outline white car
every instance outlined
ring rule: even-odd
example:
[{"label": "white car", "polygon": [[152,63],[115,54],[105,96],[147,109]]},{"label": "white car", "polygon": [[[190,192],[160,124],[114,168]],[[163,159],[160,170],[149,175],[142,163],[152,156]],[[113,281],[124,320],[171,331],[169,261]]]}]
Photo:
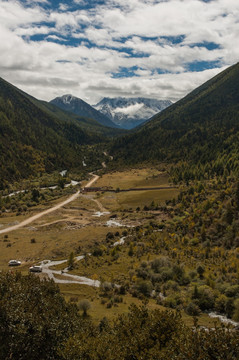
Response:
[{"label": "white car", "polygon": [[17,266],[21,265],[21,261],[17,260],[10,260],[8,264],[8,266]]},{"label": "white car", "polygon": [[43,267],[34,265],[28,269],[30,270],[28,271],[33,272],[42,272],[42,268]]}]

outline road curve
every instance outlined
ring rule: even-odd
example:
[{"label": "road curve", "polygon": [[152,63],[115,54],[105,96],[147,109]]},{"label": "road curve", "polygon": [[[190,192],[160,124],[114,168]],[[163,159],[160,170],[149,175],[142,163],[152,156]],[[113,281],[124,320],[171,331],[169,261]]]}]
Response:
[{"label": "road curve", "polygon": [[[81,191],[77,191],[77,192],[64,201],[52,207],[37,214],[32,216],[18,224],[14,225],[4,229],[0,230],[0,234],[13,231],[23,227],[46,215],[58,209],[75,200],[78,196],[80,192]],[[93,175],[93,178],[84,186],[86,187],[90,187],[97,179],[98,181],[99,176],[92,173],[89,175]]]},{"label": "road curve", "polygon": [[91,173],[89,174],[93,176],[93,177],[85,186],[86,188],[91,187],[91,185],[99,179],[99,176],[95,174]]}]

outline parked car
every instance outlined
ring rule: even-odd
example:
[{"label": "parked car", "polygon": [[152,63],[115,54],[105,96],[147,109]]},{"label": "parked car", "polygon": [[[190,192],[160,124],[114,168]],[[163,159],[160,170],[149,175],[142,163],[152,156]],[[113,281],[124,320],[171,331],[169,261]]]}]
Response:
[{"label": "parked car", "polygon": [[42,268],[43,267],[34,265],[30,267],[29,270],[31,272],[42,272]]},{"label": "parked car", "polygon": [[17,260],[10,260],[8,264],[8,266],[17,266],[21,265],[21,261]]}]

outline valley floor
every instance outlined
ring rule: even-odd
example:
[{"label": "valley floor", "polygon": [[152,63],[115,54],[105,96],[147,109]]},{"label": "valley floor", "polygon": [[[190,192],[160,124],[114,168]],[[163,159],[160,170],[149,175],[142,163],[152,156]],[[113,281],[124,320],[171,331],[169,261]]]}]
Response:
[{"label": "valley floor", "polygon": [[[0,270],[9,270],[8,263],[10,259],[21,260],[22,266],[10,270],[27,274],[30,266],[34,264],[42,264],[44,272],[38,276],[54,278],[59,284],[61,290],[68,301],[77,302],[83,299],[88,299],[91,304],[90,314],[96,322],[105,316],[112,320],[115,315],[125,312],[131,303],[140,304],[147,296],[148,306],[153,309],[166,304],[165,295],[171,297],[171,290],[163,285],[158,292],[154,290],[155,295],[149,297],[144,291],[138,293],[141,280],[140,270],[149,265],[160,257],[165,256],[173,257],[176,250],[167,238],[174,239],[167,229],[171,220],[171,213],[164,203],[175,199],[183,188],[170,187],[168,175],[164,169],[144,168],[120,172],[114,172],[102,175],[90,175],[90,180],[82,182],[81,186],[87,188],[93,185],[98,188],[105,186],[120,190],[131,188],[156,187],[161,187],[165,189],[122,192],[118,191],[81,193],[77,192],[63,200],[59,199],[44,206],[40,205],[24,215],[17,216],[13,213],[2,214],[0,218]],[[216,319],[211,319],[208,315],[201,313],[198,324],[208,327],[213,327]],[[75,258],[72,271],[66,271],[70,253],[74,254]],[[186,323],[192,325],[194,320],[182,310],[183,317]],[[183,259],[186,271],[190,271],[191,261]],[[179,288],[170,280],[167,285],[174,287],[178,294]],[[179,303],[179,308],[183,309],[183,303]],[[189,296],[182,290],[185,297]]]}]

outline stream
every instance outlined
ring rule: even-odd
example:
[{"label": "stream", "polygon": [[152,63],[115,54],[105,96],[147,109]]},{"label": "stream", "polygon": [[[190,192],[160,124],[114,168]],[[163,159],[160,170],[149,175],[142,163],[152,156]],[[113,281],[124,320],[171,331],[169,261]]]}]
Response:
[{"label": "stream", "polygon": [[219,319],[222,323],[229,325],[232,325],[236,327],[239,326],[239,322],[234,321],[228,318],[224,315],[218,314],[214,312],[211,312],[208,314],[210,318],[215,318]]},{"label": "stream", "polygon": [[[100,285],[100,281],[98,280],[93,280],[89,278],[81,276],[70,274],[67,272],[69,271],[67,267],[63,270],[55,270],[51,269],[51,267],[67,263],[67,259],[63,260],[44,260],[39,264],[42,268],[42,273],[48,275],[49,279],[52,279],[55,283],[64,284],[81,284],[95,287],[99,287]],[[123,237],[119,239],[121,240],[116,241],[112,246],[123,245],[125,241],[125,237]],[[80,261],[84,259],[84,255],[82,255],[75,257],[75,261]],[[56,277],[55,275],[59,275],[61,278]]]},{"label": "stream", "polygon": [[[16,191],[11,193],[7,195],[2,196],[5,197],[11,197],[16,195],[20,193],[23,193],[28,190],[18,190],[20,191]],[[75,186],[79,184],[79,182],[74,180],[73,181],[72,179],[70,183],[64,185],[65,189],[66,188],[70,186]],[[53,190],[57,188],[59,186],[57,185],[53,185],[55,186],[45,187],[41,187],[40,190],[52,189]]]},{"label": "stream", "polygon": [[[55,283],[64,284],[81,284],[95,287],[99,287],[100,285],[100,281],[96,280],[94,280],[81,276],[76,275],[68,274],[68,269],[66,268],[63,270],[54,270],[50,269],[51,267],[63,264],[63,263],[67,263],[68,260],[50,261],[52,260],[45,260],[41,262],[42,272],[43,273],[48,275],[49,279],[52,279]],[[79,256],[75,258],[78,261],[84,259],[84,256]],[[58,275],[65,278],[66,279],[55,277],[55,275]]]}]

